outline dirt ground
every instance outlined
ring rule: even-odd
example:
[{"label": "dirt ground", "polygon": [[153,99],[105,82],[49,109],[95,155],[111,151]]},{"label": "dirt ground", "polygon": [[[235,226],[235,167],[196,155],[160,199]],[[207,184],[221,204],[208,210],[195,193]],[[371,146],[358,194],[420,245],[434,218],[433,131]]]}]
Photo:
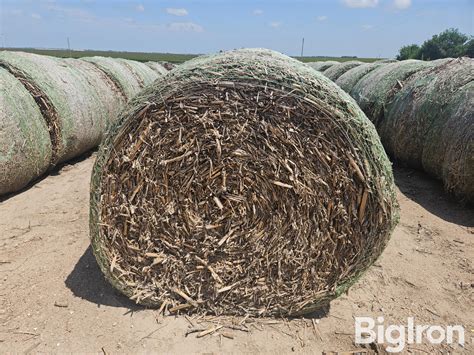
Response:
[{"label": "dirt ground", "polygon": [[[349,292],[332,303],[328,314],[293,320],[267,319],[262,320],[160,316],[156,311],[137,306],[117,293],[104,281],[89,247],[88,226],[89,178],[95,156],[90,156],[66,166],[27,189],[0,202],[0,352],[83,352],[108,354],[119,352],[198,353],[320,353],[324,351],[346,351],[360,349],[354,342],[354,318],[360,316],[384,316],[387,324],[407,324],[407,317],[415,317],[415,324],[462,325],[466,328],[466,342],[464,346],[433,345],[426,343],[406,345],[405,351],[415,353],[459,352],[474,353],[473,335],[474,321],[474,211],[452,201],[443,193],[439,183],[417,172],[399,168],[395,170],[401,214],[401,220],[381,258]],[[203,329],[232,324],[234,329],[224,327],[209,335],[198,337],[199,333],[185,334],[192,327]],[[366,347],[382,353],[385,346]]]}]

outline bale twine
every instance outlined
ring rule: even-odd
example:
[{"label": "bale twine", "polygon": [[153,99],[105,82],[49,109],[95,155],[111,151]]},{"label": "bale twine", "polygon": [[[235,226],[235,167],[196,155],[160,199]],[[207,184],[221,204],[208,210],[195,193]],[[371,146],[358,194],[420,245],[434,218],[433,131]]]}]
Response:
[{"label": "bale twine", "polygon": [[41,103],[44,107],[43,114],[47,122],[52,142],[52,164],[65,161],[83,153],[99,144],[103,133],[104,117],[96,114],[101,111],[100,102],[91,98],[96,94],[96,90],[78,70],[61,59],[28,53],[3,51],[0,54],[0,65],[32,88],[31,92],[37,92],[41,99]]},{"label": "bale twine", "polygon": [[0,67],[0,195],[16,191],[26,186],[29,182],[38,177],[47,170],[50,164],[52,153],[52,148],[47,125],[35,100],[25,86],[4,68]]},{"label": "bale twine", "polygon": [[100,69],[112,80],[116,83],[125,97],[129,100],[139,93],[143,87],[143,83],[141,83],[134,72],[129,65],[125,65],[123,62],[115,60],[114,58],[94,56],[96,57],[85,57],[80,59],[93,63]]},{"label": "bale twine", "polygon": [[114,60],[124,64],[126,66],[127,66],[136,78],[139,83],[141,88],[143,88],[149,85],[160,76],[160,75],[150,68],[150,67],[143,63],[136,61],[120,58],[114,58]]},{"label": "bale twine", "polygon": [[398,160],[414,168],[421,168],[443,181],[447,191],[453,193],[462,199],[474,201],[474,60],[469,58],[461,58],[434,61],[432,66],[418,72],[402,83],[403,87],[394,97],[392,102],[387,106],[386,118],[379,128],[380,135],[388,153]]},{"label": "bale twine", "polygon": [[350,94],[354,86],[366,75],[377,68],[385,64],[384,62],[376,62],[374,63],[368,63],[362,64],[351,69],[347,71],[338,78],[335,82],[342,89],[346,92]]},{"label": "bale twine", "polygon": [[101,147],[93,171],[91,187],[91,243],[100,268],[110,283],[128,297],[143,305],[167,307],[170,312],[185,311],[256,316],[304,314],[318,309],[346,290],[382,252],[397,221],[397,209],[391,167],[374,128],[351,98],[330,81],[298,61],[274,52],[262,50],[238,50],[194,59],[176,68],[133,99]]},{"label": "bale twine", "polygon": [[351,91],[352,97],[356,100],[360,107],[377,128],[383,120],[385,112],[385,108],[388,103],[395,94],[401,87],[403,81],[418,71],[433,65],[429,62],[414,60],[407,60],[398,62],[386,64],[377,68],[360,79]]},{"label": "bale twine", "polygon": [[343,74],[349,70],[356,67],[364,63],[357,61],[349,61],[333,65],[329,68],[323,71],[323,74],[328,78],[333,81],[335,81]]},{"label": "bale twine", "polygon": [[144,63],[153,70],[160,76],[166,75],[168,71],[163,65],[157,62],[154,62],[151,61]]}]

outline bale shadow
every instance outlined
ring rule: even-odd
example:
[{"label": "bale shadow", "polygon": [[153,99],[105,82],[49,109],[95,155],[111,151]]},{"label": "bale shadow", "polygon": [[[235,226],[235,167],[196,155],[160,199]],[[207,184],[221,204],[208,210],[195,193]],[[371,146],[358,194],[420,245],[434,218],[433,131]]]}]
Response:
[{"label": "bale shadow", "polygon": [[467,227],[474,227],[474,206],[469,206],[458,201],[453,197],[447,194],[444,190],[441,181],[437,180],[423,172],[419,171],[396,164],[395,163],[393,168],[395,183],[398,187],[403,195],[420,205],[431,213],[448,222]]},{"label": "bale shadow", "polygon": [[79,297],[90,302],[95,303],[100,307],[102,305],[116,307],[127,308],[132,312],[146,309],[140,306],[135,303],[116,291],[105,279],[100,269],[92,252],[91,246],[89,246],[79,260],[72,271],[65,280],[65,285],[73,292],[74,296]]}]

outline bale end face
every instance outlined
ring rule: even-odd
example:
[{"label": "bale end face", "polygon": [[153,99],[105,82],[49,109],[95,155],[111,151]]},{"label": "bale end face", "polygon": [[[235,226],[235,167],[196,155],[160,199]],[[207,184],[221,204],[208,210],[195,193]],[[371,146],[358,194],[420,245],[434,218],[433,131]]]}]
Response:
[{"label": "bale end face", "polygon": [[93,175],[91,202],[91,228],[93,249],[102,270],[114,286],[136,302],[157,307],[165,303],[174,310],[196,310],[214,314],[253,315],[293,315],[311,312],[326,304],[349,286],[382,253],[396,220],[396,205],[390,168],[373,128],[362,114],[335,85],[293,60],[246,50],[227,53],[195,60],[177,69],[165,79],[160,80],[135,101],[100,151]]}]

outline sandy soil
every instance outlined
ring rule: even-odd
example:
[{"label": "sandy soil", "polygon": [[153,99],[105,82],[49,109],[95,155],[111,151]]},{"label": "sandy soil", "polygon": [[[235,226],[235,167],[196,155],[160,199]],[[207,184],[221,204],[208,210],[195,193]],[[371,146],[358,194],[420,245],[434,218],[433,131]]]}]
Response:
[{"label": "sandy soil", "polygon": [[[474,353],[473,335],[474,319],[474,211],[449,200],[443,193],[438,183],[417,172],[396,168],[396,176],[401,213],[401,220],[388,247],[380,259],[348,293],[333,302],[327,314],[293,320],[267,319],[258,321],[222,318],[207,319],[161,316],[155,311],[137,306],[118,294],[104,281],[89,248],[88,227],[89,178],[94,156],[67,165],[26,190],[0,202],[0,352],[83,352],[104,353],[127,352],[192,353],[289,353],[293,352],[318,353],[325,351],[346,351],[360,349],[354,342],[354,316],[384,316],[387,324],[406,324],[408,316],[415,317],[416,324],[460,324],[466,327],[466,343],[464,348],[457,346],[423,344],[407,345],[404,351],[426,353],[453,351]],[[196,333],[185,335],[190,326],[206,329],[210,326],[240,324],[232,329],[224,327],[209,335],[198,338]],[[384,346],[371,345],[365,348],[383,353]]]}]

